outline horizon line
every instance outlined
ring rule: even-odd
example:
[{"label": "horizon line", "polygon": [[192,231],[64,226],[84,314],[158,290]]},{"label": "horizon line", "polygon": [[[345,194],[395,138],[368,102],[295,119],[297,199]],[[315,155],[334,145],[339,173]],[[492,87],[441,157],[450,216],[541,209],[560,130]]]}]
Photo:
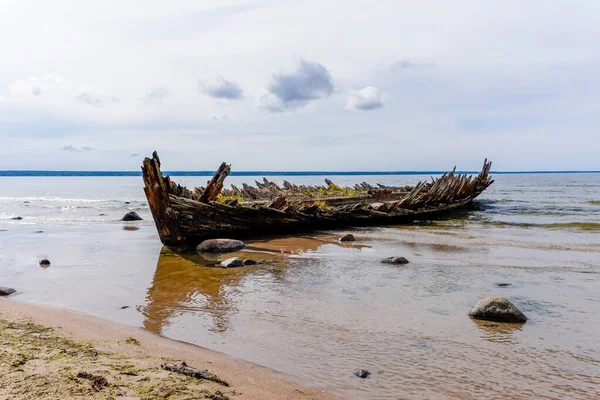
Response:
[{"label": "horizon line", "polygon": [[[263,171],[258,170],[254,171],[233,171],[228,175],[233,176],[323,176],[327,175],[334,176],[358,176],[409,175],[441,175],[450,171]],[[92,170],[0,170],[0,177],[50,177],[54,176],[75,177],[79,176],[84,177],[95,177],[142,176],[141,171],[114,171]],[[506,175],[515,174],[573,174],[600,173],[600,170],[536,170],[532,171],[490,171],[490,174]],[[173,176],[213,176],[215,171],[206,171],[164,171],[163,174]],[[456,171],[455,174],[479,174],[481,171]]]}]

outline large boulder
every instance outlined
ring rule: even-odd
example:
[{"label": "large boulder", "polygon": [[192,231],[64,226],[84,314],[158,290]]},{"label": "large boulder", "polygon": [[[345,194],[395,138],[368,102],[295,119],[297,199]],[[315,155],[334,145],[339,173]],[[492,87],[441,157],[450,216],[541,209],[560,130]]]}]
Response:
[{"label": "large boulder", "polygon": [[16,292],[16,290],[12,288],[1,286],[0,287],[0,296],[7,296],[12,294]]},{"label": "large boulder", "polygon": [[232,239],[210,239],[204,241],[197,246],[196,251],[200,253],[209,252],[231,252],[241,250],[245,248],[245,243],[241,241]]},{"label": "large boulder", "polygon": [[489,297],[479,301],[474,307],[469,314],[469,316],[475,319],[500,322],[514,322],[523,323],[527,321],[527,317],[512,303],[504,297]]},{"label": "large boulder", "polygon": [[244,263],[238,257],[234,257],[221,262],[220,266],[223,268],[231,268],[240,267],[244,265]]},{"label": "large boulder", "polygon": [[122,221],[135,221],[142,220],[142,218],[134,211],[130,211],[132,212],[128,212],[122,219]]},{"label": "large boulder", "polygon": [[388,257],[380,261],[383,263],[397,265],[408,264],[409,262],[406,258],[402,257]]}]

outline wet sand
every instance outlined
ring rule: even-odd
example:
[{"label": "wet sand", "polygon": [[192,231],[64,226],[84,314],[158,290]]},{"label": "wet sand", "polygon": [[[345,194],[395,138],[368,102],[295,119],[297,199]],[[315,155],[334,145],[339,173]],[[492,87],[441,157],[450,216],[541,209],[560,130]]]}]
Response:
[{"label": "wet sand", "polygon": [[[332,395],[318,389],[307,387],[283,374],[200,347],[164,338],[146,331],[72,312],[18,303],[0,298],[0,355],[0,399],[112,399],[116,397],[123,399],[244,399],[335,399]],[[229,387],[205,380],[201,380],[162,370],[160,365],[166,362],[183,363],[196,368],[209,371],[229,383]],[[89,379],[76,377],[81,372],[104,377],[109,385],[95,388]]]}]

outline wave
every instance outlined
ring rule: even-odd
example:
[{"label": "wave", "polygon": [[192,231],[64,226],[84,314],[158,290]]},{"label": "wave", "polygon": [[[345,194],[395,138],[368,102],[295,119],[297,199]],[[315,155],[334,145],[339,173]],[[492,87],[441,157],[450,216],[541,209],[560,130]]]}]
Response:
[{"label": "wave", "polygon": [[481,221],[485,225],[490,225],[498,227],[513,227],[530,228],[534,228],[557,229],[557,230],[564,229],[573,229],[589,231],[600,230],[600,222],[575,222],[553,223],[521,223],[517,222],[497,221]]},{"label": "wave", "polygon": [[74,198],[52,197],[32,197],[34,196],[26,197],[14,197],[0,196],[0,201],[25,201],[48,202],[79,202],[86,203],[115,202],[122,202],[121,200],[109,199],[86,199]]}]

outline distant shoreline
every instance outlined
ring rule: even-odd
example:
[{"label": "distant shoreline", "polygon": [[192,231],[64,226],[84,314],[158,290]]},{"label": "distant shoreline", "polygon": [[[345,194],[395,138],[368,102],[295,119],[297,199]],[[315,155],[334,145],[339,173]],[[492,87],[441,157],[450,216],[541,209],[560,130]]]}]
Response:
[{"label": "distant shoreline", "polygon": [[[387,176],[434,175],[441,175],[449,171],[232,171],[229,176]],[[33,170],[0,170],[0,177],[134,177],[141,176],[141,172],[135,171],[55,171]],[[600,171],[491,171],[490,174],[503,175],[544,174],[587,174],[600,173]],[[215,171],[166,171],[164,175],[177,176],[212,176]],[[456,171],[456,173],[465,174],[478,174],[480,171]]]}]

